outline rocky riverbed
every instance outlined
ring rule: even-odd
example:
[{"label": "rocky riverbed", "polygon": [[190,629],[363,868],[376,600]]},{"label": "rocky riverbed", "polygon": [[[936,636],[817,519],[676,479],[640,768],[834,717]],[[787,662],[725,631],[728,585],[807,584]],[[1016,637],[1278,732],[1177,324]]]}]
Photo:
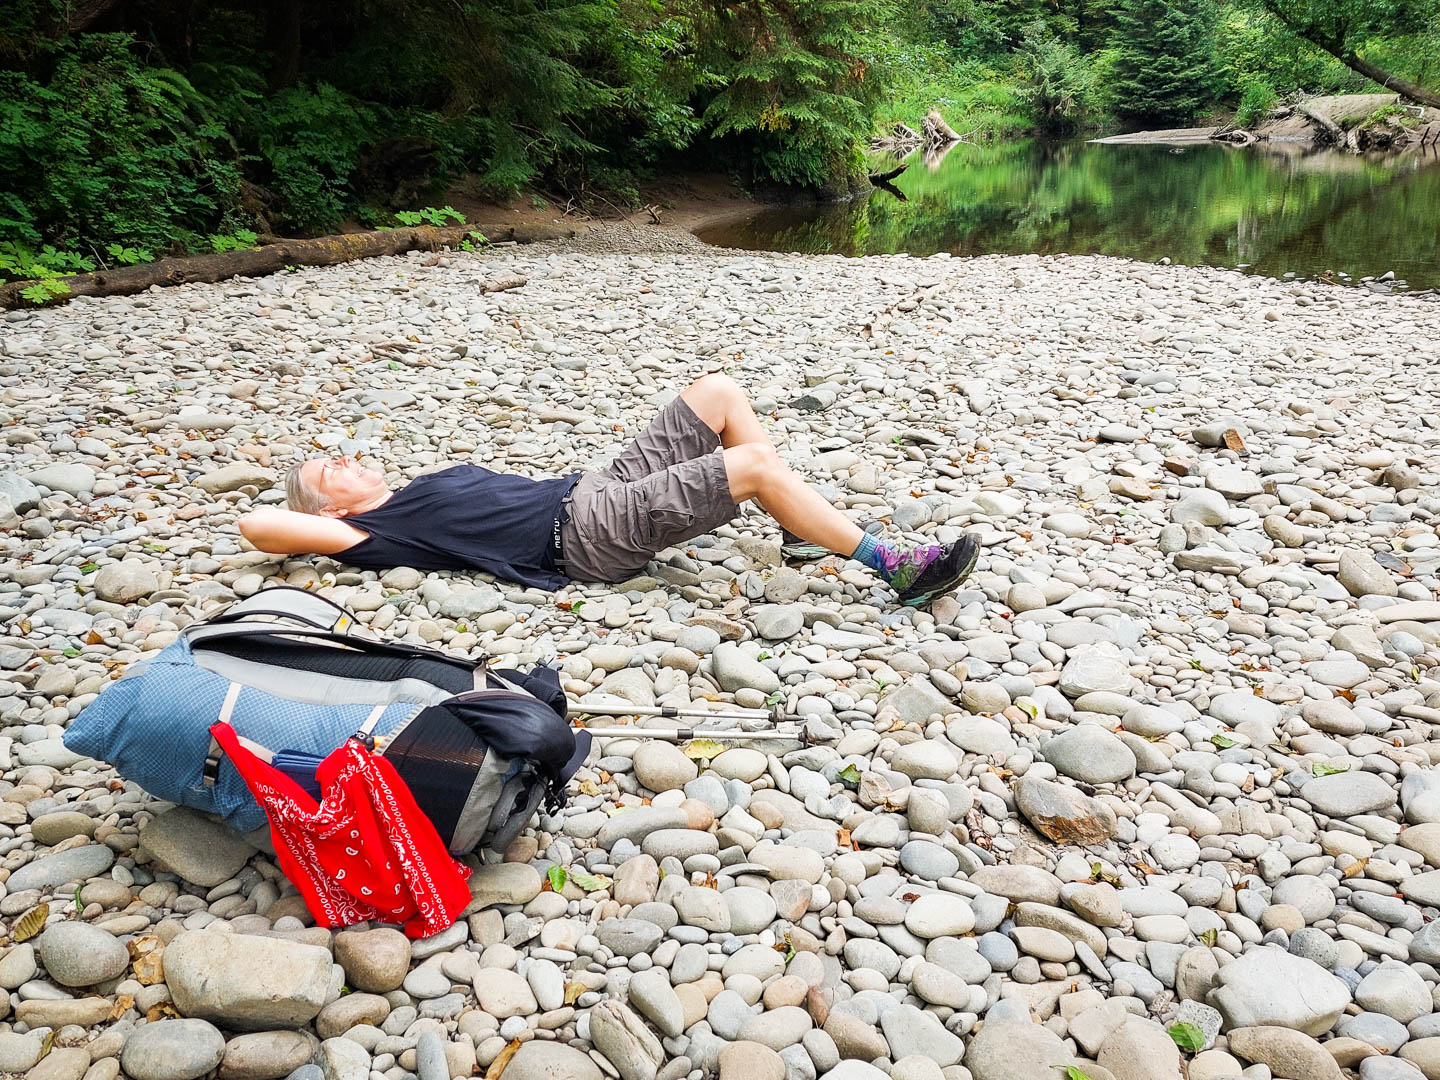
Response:
[{"label": "rocky riverbed", "polygon": [[[392,259],[0,316],[0,918],[0,1070],[38,1080],[270,1080],[444,1080],[479,1073],[516,1080],[809,1080],[1218,1080],[1225,1077],[1440,1079],[1440,754],[1440,716],[1439,305],[1212,271],[1086,258],[845,258],[740,255],[612,233],[570,246]],[[436,938],[411,943],[394,929],[316,930],[259,836],[242,837],[146,794],[60,742],[66,724],[122,669],[222,603],[283,581],[324,591],[386,636],[514,662],[558,659],[569,692],[640,703],[784,704],[839,736],[830,746],[739,747],[697,760],[664,742],[610,739],[577,776],[568,805],[476,869],[467,916]],[[645,575],[617,587],[574,586],[554,596],[449,574],[358,573],[333,559],[279,559],[245,549],[235,519],[283,496],[272,485],[298,453],[368,449],[399,478],[457,460],[542,474],[602,463],[693,377],[718,367],[746,385],[785,456],[850,512],[912,539],[978,533],[985,551],[967,586],[926,613],[899,609],[869,571],[839,559],[786,568],[773,524],[753,508],[733,527],[662,554]],[[474,285],[503,270],[528,276],[524,289],[482,296]]]}]

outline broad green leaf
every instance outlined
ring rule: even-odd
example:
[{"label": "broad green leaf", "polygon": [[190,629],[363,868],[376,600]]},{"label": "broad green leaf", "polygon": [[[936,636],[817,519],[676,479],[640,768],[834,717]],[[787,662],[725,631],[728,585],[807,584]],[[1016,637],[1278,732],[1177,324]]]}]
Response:
[{"label": "broad green leaf", "polygon": [[1317,777],[1320,777],[1344,773],[1349,771],[1349,766],[1334,766],[1323,763],[1315,763],[1312,767],[1312,774]]},{"label": "broad green leaf", "polygon": [[1238,740],[1224,734],[1218,734],[1211,737],[1209,741],[1218,748],[1223,750],[1234,747],[1238,745]]},{"label": "broad green leaf", "polygon": [[582,889],[587,892],[597,891],[609,888],[613,882],[608,876],[598,875],[579,870],[572,870],[569,875],[570,879]]},{"label": "broad green leaf", "polygon": [[1091,1080],[1091,1077],[1079,1067],[1071,1065],[1055,1066],[1055,1068],[1064,1070],[1064,1080]]},{"label": "broad green leaf", "polygon": [[704,738],[697,738],[688,742],[683,752],[686,757],[697,760],[702,759],[711,759],[717,756],[725,750],[725,746],[716,740]]},{"label": "broad green leaf", "polygon": [[843,783],[850,785],[858,785],[862,776],[856,765],[852,763],[839,771],[838,776]]},{"label": "broad green leaf", "polygon": [[1207,947],[1211,948],[1215,947],[1218,937],[1218,931],[1214,928],[1205,929],[1199,936],[1202,943]]},{"label": "broad green leaf", "polygon": [[1204,1048],[1205,1040],[1204,1034],[1199,1027],[1192,1023],[1173,1023],[1167,1030],[1172,1040],[1181,1049],[1190,1053],[1198,1053]]},{"label": "broad green leaf", "polygon": [[563,891],[567,880],[567,873],[565,869],[557,864],[553,864],[548,868],[546,876],[548,881],[553,891],[557,893]]}]

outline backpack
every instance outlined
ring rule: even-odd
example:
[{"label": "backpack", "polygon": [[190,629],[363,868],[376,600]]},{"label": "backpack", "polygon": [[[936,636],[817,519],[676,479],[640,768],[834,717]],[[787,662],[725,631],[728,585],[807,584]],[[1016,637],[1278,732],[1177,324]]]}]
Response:
[{"label": "backpack", "polygon": [[555,671],[542,665],[528,672],[498,670],[430,648],[387,642],[352,633],[356,618],[343,607],[300,588],[272,587],[185,628],[176,641],[152,657],[136,662],[77,716],[63,737],[67,749],[108,763],[154,796],[219,816],[237,831],[248,832],[266,824],[266,816],[210,735],[211,725],[228,722],[249,749],[317,793],[313,767],[353,736],[390,761],[451,852],[460,855],[481,847],[504,848],[517,836],[543,801],[556,810],[564,801],[564,785],[589,753],[591,736],[568,725],[566,700]]}]

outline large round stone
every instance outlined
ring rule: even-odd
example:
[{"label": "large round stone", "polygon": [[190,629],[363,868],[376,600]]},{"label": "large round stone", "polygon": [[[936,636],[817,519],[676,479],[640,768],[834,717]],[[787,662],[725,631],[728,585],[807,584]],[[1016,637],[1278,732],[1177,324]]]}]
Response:
[{"label": "large round stone", "polygon": [[91,924],[67,921],[50,925],[39,938],[38,951],[42,963],[53,980],[65,986],[75,987],[88,986],[118,978],[129,966],[129,952],[112,934]]},{"label": "large round stone", "polygon": [[146,1024],[134,1031],[126,1041],[121,1057],[121,1065],[126,1074],[136,1080],[191,1080],[204,1075],[219,1065],[225,1053],[225,1041],[219,1030],[206,1021],[198,1019],[169,1019]]},{"label": "large round stone", "polygon": [[1093,724],[1083,724],[1057,735],[1041,746],[1042,756],[1060,772],[1076,780],[1094,784],[1119,782],[1135,775],[1136,759],[1134,753],[1111,733]]}]

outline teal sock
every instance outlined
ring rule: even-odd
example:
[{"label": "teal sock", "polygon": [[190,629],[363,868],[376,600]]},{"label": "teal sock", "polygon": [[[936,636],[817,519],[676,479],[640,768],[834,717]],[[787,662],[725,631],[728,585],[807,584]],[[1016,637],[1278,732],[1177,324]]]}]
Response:
[{"label": "teal sock", "polygon": [[875,570],[888,579],[886,558],[889,553],[886,546],[880,543],[875,537],[867,533],[862,535],[861,542],[850,557],[861,562]]}]

